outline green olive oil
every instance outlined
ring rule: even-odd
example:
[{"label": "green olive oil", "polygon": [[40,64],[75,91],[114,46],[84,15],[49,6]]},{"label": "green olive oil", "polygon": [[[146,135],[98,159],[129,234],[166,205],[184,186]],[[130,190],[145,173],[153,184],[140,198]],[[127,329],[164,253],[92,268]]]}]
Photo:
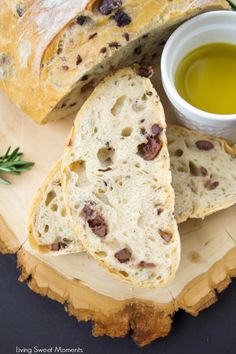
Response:
[{"label": "green olive oil", "polygon": [[236,114],[236,45],[224,43],[211,43],[195,49],[185,56],[180,63],[177,68],[175,76],[175,84],[178,92],[186,101],[197,108],[210,113],[221,114]]}]

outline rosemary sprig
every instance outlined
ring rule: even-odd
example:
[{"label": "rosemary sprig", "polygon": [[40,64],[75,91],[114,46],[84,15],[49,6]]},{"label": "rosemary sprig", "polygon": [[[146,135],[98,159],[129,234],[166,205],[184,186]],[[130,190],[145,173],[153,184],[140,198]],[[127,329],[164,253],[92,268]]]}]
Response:
[{"label": "rosemary sprig", "polygon": [[236,12],[236,6],[235,2],[228,0],[228,2],[232,8],[234,12],[235,10]]},{"label": "rosemary sprig", "polygon": [[[9,147],[6,152],[3,156],[0,156],[0,172],[11,174],[18,175],[30,169],[35,164],[32,162],[27,162],[22,160],[21,158],[23,154],[24,153],[20,152],[20,148],[18,146],[15,150],[11,151],[11,147]],[[9,184],[11,183],[6,179],[0,176],[0,184],[10,185]]]}]

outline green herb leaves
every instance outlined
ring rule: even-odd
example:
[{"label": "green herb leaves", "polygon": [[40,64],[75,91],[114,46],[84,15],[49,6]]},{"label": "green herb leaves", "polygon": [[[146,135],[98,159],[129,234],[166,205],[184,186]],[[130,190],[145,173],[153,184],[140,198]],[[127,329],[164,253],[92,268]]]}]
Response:
[{"label": "green herb leaves", "polygon": [[[11,153],[11,147],[9,147],[6,152],[3,156],[0,156],[0,173],[6,173],[18,175],[30,169],[34,164],[34,163],[21,160],[23,153],[21,152],[19,147],[14,150]],[[10,185],[9,184],[11,183],[6,179],[0,176],[0,184]]]}]

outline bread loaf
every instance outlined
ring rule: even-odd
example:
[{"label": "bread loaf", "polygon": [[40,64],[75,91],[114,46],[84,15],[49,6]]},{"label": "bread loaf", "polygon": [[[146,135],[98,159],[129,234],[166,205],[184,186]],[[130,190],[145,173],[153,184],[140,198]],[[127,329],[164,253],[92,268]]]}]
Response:
[{"label": "bread loaf", "polygon": [[169,283],[175,274],[179,263],[180,255],[180,246],[178,230],[174,215],[174,194],[171,184],[171,175],[165,130],[166,126],[164,112],[158,96],[149,79],[136,74],[132,69],[123,69],[100,83],[78,113],[63,157],[62,168],[63,191],[68,214],[70,218],[72,226],[87,252],[89,253],[110,271],[137,286],[152,287],[160,287]]},{"label": "bread loaf", "polygon": [[59,161],[53,168],[46,179],[42,186],[39,190],[33,202],[29,222],[29,240],[32,247],[43,253],[47,253],[51,255],[57,255],[75,252],[80,252],[84,249],[81,244],[75,236],[70,226],[69,219],[67,215],[62,194],[61,179],[61,162]]},{"label": "bread loaf", "polygon": [[135,63],[152,64],[157,63],[162,47],[170,32],[182,22],[191,17],[202,12],[215,9],[229,9],[229,4],[224,0],[144,0],[69,0],[29,0],[5,0],[1,6],[1,26],[3,30],[0,36],[0,73],[1,85],[12,100],[27,114],[40,123],[61,118],[76,111],[88,96],[97,83],[114,69]]},{"label": "bread loaf", "polygon": [[171,158],[172,183],[175,193],[175,213],[178,223],[182,222],[190,218],[202,218],[215,212],[229,207],[236,203],[236,148],[232,148],[222,139],[207,135],[178,126],[173,126],[169,125],[167,131],[168,143],[168,147]]}]

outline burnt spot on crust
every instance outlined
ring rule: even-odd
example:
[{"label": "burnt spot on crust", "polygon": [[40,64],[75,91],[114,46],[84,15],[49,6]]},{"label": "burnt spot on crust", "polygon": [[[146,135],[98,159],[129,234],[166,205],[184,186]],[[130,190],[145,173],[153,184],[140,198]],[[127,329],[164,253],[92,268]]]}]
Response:
[{"label": "burnt spot on crust", "polygon": [[84,206],[83,211],[85,219],[88,223],[89,226],[95,235],[102,238],[106,236],[107,234],[107,226],[105,221],[101,214],[93,207],[92,206],[91,202],[90,205],[88,204]]},{"label": "burnt spot on crust", "polygon": [[82,61],[82,59],[80,55],[78,53],[76,60],[76,65],[79,65]]},{"label": "burnt spot on crust", "polygon": [[89,40],[90,40],[97,36],[99,34],[96,32],[92,34],[91,34],[88,39]]},{"label": "burnt spot on crust", "polygon": [[87,81],[89,77],[88,75],[84,75],[81,79],[81,81]]},{"label": "burnt spot on crust", "polygon": [[62,53],[63,49],[64,41],[62,40],[60,40],[58,44],[57,54],[60,55]]},{"label": "burnt spot on crust", "polygon": [[124,248],[118,251],[114,254],[115,258],[121,263],[125,263],[129,261],[130,260],[132,255],[131,251],[127,248]]},{"label": "burnt spot on crust", "polygon": [[116,49],[122,46],[121,45],[121,44],[117,42],[114,41],[114,42],[109,43],[109,47],[112,48],[116,48]]},{"label": "burnt spot on crust", "polygon": [[142,46],[141,45],[137,47],[134,49],[134,54],[138,55],[142,53]]},{"label": "burnt spot on crust", "polygon": [[8,58],[6,54],[4,53],[3,52],[0,56],[0,64],[4,64],[8,62]]},{"label": "burnt spot on crust", "polygon": [[100,49],[100,53],[106,54],[105,53],[107,52],[107,48],[105,47],[104,47]]},{"label": "burnt spot on crust", "polygon": [[122,10],[118,10],[113,16],[110,17],[116,22],[118,27],[123,27],[131,23],[132,19],[131,18],[127,13]]},{"label": "burnt spot on crust", "polygon": [[80,26],[84,25],[84,24],[89,22],[89,21],[92,19],[88,16],[80,15],[82,16],[78,16],[76,19],[77,24],[81,25]]},{"label": "burnt spot on crust", "polygon": [[67,144],[68,147],[71,147],[72,145],[72,139],[70,137]]},{"label": "burnt spot on crust", "polygon": [[130,39],[130,37],[129,33],[125,32],[127,33],[124,33],[122,36],[126,39],[127,43]]},{"label": "burnt spot on crust", "polygon": [[109,15],[112,11],[116,9],[122,5],[122,0],[101,0],[98,8],[101,13],[101,14],[105,15]]},{"label": "burnt spot on crust", "polygon": [[19,3],[16,7],[16,11],[19,17],[22,17],[24,14],[25,10]]}]

